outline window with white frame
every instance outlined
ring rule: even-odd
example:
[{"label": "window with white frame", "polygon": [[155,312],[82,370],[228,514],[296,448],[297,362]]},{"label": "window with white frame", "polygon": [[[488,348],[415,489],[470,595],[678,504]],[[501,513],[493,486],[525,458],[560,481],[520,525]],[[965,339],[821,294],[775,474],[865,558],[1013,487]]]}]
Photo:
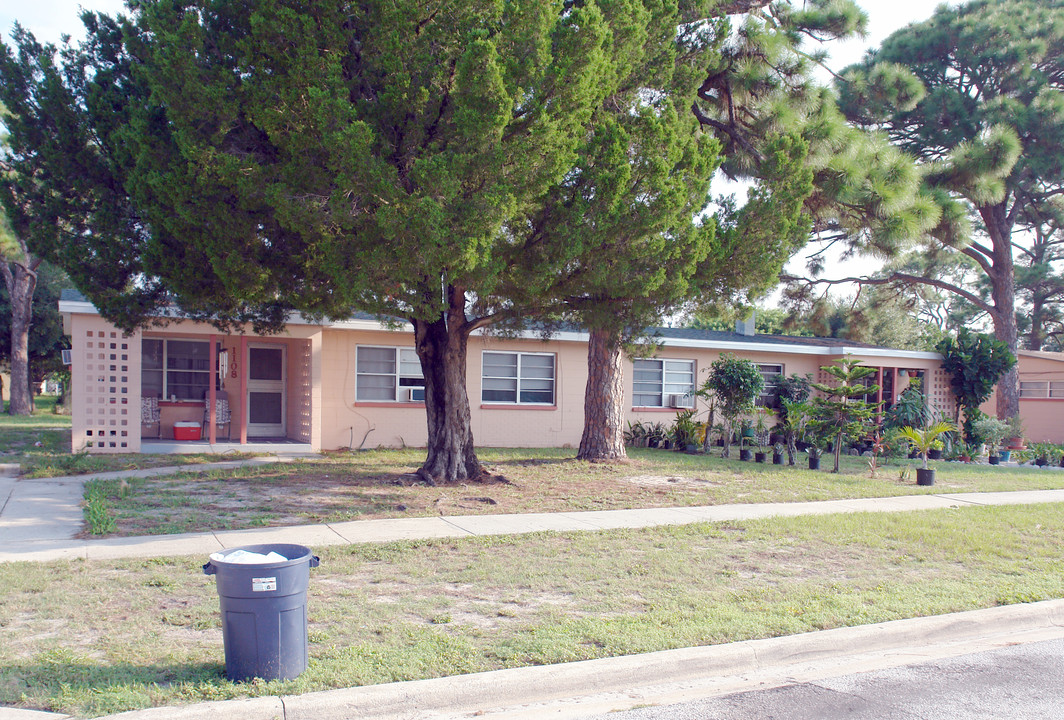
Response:
[{"label": "window with white frame", "polygon": [[694,360],[650,359],[637,358],[633,362],[633,404],[637,407],[689,407],[694,405],[693,397],[695,374],[695,364]]},{"label": "window with white frame", "polygon": [[141,397],[155,397],[161,399],[202,400],[209,389],[211,380],[210,355],[210,341],[178,339],[142,338]]},{"label": "window with white frame", "polygon": [[415,350],[411,348],[356,346],[356,401],[371,402],[424,402],[424,379],[420,362]]},{"label": "window with white frame", "polygon": [[486,351],[482,354],[482,403],[555,404],[555,358],[554,354]]},{"label": "window with white frame", "polygon": [[1064,381],[1021,381],[1020,386],[1020,398],[1064,398]]},{"label": "window with white frame", "polygon": [[780,380],[782,379],[784,369],[782,364],[764,364],[758,363],[756,366],[763,379],[763,385],[762,390],[756,402],[757,406],[772,408],[779,406],[777,395]]}]

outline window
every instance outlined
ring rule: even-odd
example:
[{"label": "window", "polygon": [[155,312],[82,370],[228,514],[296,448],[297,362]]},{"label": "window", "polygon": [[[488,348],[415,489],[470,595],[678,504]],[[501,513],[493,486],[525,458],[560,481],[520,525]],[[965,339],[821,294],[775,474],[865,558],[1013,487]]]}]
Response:
[{"label": "window", "polygon": [[377,347],[359,346],[356,349],[356,401],[371,401],[398,402],[424,401],[424,379],[419,359],[414,348]]},{"label": "window", "polygon": [[161,399],[202,400],[209,389],[211,380],[210,359],[210,345],[209,341],[145,338],[142,341],[142,397],[155,397]]},{"label": "window", "polygon": [[673,404],[671,396],[676,396],[681,406],[693,406],[695,367],[694,360],[634,359],[633,364],[634,375],[633,384],[633,402],[635,407],[671,407]]},{"label": "window", "polygon": [[1020,398],[1064,398],[1064,381],[1021,381],[1020,386]]},{"label": "window", "polygon": [[777,395],[780,381],[783,375],[783,366],[779,364],[755,364],[763,378],[763,387],[760,395],[756,401],[756,406],[771,408],[777,408],[780,404]]},{"label": "window", "polygon": [[555,368],[555,356],[551,354],[500,352],[484,352],[482,358],[482,403],[507,403],[554,404]]}]

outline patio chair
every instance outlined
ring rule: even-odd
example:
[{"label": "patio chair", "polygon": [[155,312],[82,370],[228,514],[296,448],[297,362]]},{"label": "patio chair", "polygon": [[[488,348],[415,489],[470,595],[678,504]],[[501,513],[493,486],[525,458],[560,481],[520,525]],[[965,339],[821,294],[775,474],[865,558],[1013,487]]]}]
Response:
[{"label": "patio chair", "polygon": [[[218,433],[216,438],[223,438],[228,439],[231,426],[231,412],[228,399],[228,392],[221,390],[215,391],[215,425],[220,428],[225,425],[225,430],[224,434]],[[203,424],[205,435],[205,439],[209,438],[209,430],[210,396],[209,391],[204,394],[204,407]]]},{"label": "patio chair", "polygon": [[155,397],[142,397],[141,402],[141,413],[142,435],[144,426],[148,426],[155,425],[157,430],[156,438],[161,438],[161,416],[159,404],[159,399]]}]

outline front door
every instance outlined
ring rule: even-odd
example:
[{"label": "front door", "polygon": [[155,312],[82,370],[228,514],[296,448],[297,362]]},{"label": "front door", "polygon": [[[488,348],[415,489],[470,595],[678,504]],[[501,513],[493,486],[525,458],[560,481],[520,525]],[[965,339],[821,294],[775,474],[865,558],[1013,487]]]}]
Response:
[{"label": "front door", "polygon": [[249,344],[248,349],[248,379],[247,383],[248,437],[272,437],[283,438],[286,434],[286,365],[285,346],[274,344]]}]

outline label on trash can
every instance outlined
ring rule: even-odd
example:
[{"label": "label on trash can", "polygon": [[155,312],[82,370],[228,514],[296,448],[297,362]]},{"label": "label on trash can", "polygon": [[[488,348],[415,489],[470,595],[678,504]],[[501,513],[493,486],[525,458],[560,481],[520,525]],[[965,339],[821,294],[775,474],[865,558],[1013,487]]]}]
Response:
[{"label": "label on trash can", "polygon": [[266,577],[262,578],[252,578],[252,592],[258,592],[277,591],[277,584],[276,577]]}]

